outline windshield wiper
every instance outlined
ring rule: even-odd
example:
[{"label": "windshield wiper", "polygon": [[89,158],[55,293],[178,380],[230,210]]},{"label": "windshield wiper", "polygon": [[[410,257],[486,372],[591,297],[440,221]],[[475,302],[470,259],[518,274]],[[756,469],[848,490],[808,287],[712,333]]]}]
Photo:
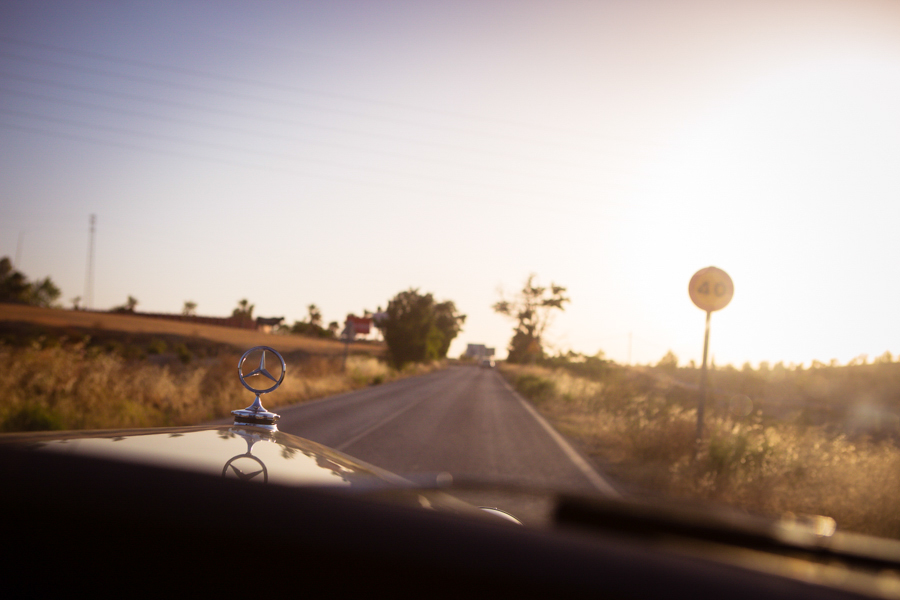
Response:
[{"label": "windshield wiper", "polygon": [[589,498],[571,495],[558,495],[553,520],[558,526],[607,532],[654,542],[694,541],[798,557],[825,563],[839,561],[846,566],[870,570],[897,569],[900,564],[900,542],[845,532],[836,532],[834,521],[827,517],[816,516],[773,519],[740,513],[735,510],[641,501],[625,501]]}]

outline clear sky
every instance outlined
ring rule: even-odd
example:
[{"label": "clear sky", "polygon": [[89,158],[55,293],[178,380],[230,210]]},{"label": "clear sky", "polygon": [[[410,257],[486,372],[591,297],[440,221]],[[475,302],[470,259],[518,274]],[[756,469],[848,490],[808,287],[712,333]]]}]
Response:
[{"label": "clear sky", "polygon": [[490,310],[500,288],[515,292],[529,274],[567,286],[573,302],[554,321],[547,340],[557,349],[604,353],[620,362],[655,363],[670,348],[684,361],[701,359],[704,314],[688,299],[687,284],[694,271],[715,264],[736,282],[733,302],[712,318],[711,352],[718,363],[827,361],[900,352],[900,2],[863,0],[499,2],[128,2],[0,2],[0,250],[31,278],[49,276],[63,289],[63,301],[85,294],[89,214],[97,214],[94,308],[110,308],[135,295],[140,311],[179,312],[187,299],[197,303],[199,314],[226,315],[245,297],[260,315],[302,319],[310,302],[319,305],[327,322],[385,304],[396,293],[412,286],[453,301],[469,318],[450,355],[461,353],[467,341],[495,345],[503,356],[513,324]]}]

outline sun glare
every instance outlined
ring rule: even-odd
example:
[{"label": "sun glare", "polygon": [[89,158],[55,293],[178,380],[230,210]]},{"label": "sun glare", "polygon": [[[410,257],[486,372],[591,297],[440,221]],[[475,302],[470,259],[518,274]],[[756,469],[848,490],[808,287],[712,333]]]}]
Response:
[{"label": "sun glare", "polygon": [[[900,68],[874,60],[848,59],[779,69],[736,94],[720,100],[717,108],[686,124],[647,170],[647,183],[629,224],[642,241],[643,268],[685,273],[716,263],[730,272],[737,286],[734,305],[717,318],[735,337],[717,339],[720,361],[740,363],[746,360],[848,360],[864,351],[887,348],[898,333],[892,305],[884,299],[900,297],[900,286],[895,278],[884,277],[879,259],[896,251],[891,224],[900,216],[896,201],[900,187],[894,166],[900,154]],[[857,282],[837,281],[837,274],[858,273]],[[692,324],[678,339],[691,340],[697,337]],[[688,357],[698,354],[695,343],[682,349]],[[645,307],[668,315],[661,303]],[[799,324],[823,323],[809,332]]]}]

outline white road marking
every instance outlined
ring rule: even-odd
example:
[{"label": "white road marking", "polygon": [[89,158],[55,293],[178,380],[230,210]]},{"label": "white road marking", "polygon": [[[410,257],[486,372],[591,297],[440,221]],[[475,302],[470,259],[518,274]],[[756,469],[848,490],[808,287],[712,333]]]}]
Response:
[{"label": "white road marking", "polygon": [[547,432],[567,456],[584,475],[594,487],[607,496],[614,498],[620,498],[621,494],[617,491],[600,475],[584,459],[536,410],[533,406],[520,395],[503,377],[498,374],[503,384]]},{"label": "white road marking", "polygon": [[404,407],[388,416],[382,420],[366,429],[357,435],[344,442],[340,445],[335,447],[335,449],[341,451],[345,449],[388,423],[419,404],[424,401],[427,397],[423,397],[417,401]]}]

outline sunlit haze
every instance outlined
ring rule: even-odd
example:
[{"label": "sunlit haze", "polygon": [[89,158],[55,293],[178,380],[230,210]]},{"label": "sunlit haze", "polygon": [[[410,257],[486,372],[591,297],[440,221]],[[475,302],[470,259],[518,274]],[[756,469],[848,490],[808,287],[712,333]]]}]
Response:
[{"label": "sunlit haze", "polygon": [[684,362],[701,359],[704,315],[687,297],[691,274],[712,264],[727,271],[735,283],[734,300],[712,318],[711,353],[717,364],[829,361],[900,352],[900,281],[895,268],[900,252],[900,5],[895,1],[593,2],[340,2],[316,3],[98,2],[5,2],[0,5],[0,252],[31,278],[50,276],[63,291],[62,304],[85,294],[89,215],[97,215],[93,307],[105,310],[136,296],[139,311],[176,313],[191,299],[200,315],[227,316],[242,297],[254,304],[256,315],[303,319],[309,303],[318,304],[326,322],[385,306],[397,292],[413,287],[454,302],[468,320],[449,353],[456,357],[468,343],[487,343],[504,356],[514,323],[490,310],[501,288],[513,294],[533,271],[541,282],[565,285],[573,302],[555,318],[546,340],[552,350],[601,351],[618,362],[655,363],[670,349]]}]

